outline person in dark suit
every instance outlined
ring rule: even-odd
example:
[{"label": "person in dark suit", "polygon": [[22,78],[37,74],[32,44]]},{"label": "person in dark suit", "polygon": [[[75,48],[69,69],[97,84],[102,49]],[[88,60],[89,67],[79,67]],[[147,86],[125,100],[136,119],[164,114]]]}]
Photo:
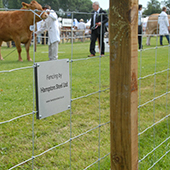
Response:
[{"label": "person in dark suit", "polygon": [[141,3],[138,7],[138,39],[139,49],[142,49],[142,20],[141,22],[142,16],[142,6]]},{"label": "person in dark suit", "polygon": [[101,8],[100,7],[98,2],[96,2],[98,1],[94,2],[92,8],[93,6],[94,11],[91,13],[93,13],[91,17],[91,25],[90,27],[91,31],[91,35],[90,52],[92,54],[88,55],[88,57],[92,57],[95,56],[95,45],[97,38],[98,38],[101,49],[100,52],[101,52],[101,56],[104,56],[104,49],[105,51],[104,41],[105,25],[108,21],[108,17],[106,12]]}]

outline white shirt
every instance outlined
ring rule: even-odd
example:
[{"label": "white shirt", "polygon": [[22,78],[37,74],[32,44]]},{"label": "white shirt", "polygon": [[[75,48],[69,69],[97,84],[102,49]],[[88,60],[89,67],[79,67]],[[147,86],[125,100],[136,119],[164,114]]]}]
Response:
[{"label": "white shirt", "polygon": [[138,13],[138,25],[141,25],[143,23],[141,22],[142,16],[142,10],[139,10]]},{"label": "white shirt", "polygon": [[162,11],[158,17],[159,30],[159,34],[161,35],[165,35],[169,34],[168,27],[169,26],[168,15],[167,16],[166,12]]},{"label": "white shirt", "polygon": [[36,34],[38,34],[43,33],[46,29],[48,32],[49,41],[48,39],[48,45],[50,45],[50,44],[58,41],[59,43],[60,39],[60,33],[59,28],[58,17],[56,13],[52,10],[50,10],[50,14],[49,14],[47,19],[45,19],[45,22],[43,26],[37,31],[36,30]]},{"label": "white shirt", "polygon": [[37,31],[39,31],[42,26],[43,26],[44,22],[42,19],[41,21],[37,22]]},{"label": "white shirt", "polygon": [[99,13],[100,9],[100,7],[95,13],[94,11],[94,15],[93,18],[94,16],[93,21],[93,26],[95,26],[96,20],[95,22],[96,18],[96,13]]}]

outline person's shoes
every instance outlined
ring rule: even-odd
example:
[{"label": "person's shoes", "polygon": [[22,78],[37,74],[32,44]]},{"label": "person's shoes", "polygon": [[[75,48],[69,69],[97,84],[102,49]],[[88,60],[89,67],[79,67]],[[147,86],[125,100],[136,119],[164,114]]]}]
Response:
[{"label": "person's shoes", "polygon": [[104,54],[101,54],[102,57],[104,57]]},{"label": "person's shoes", "polygon": [[163,44],[160,44],[160,46],[163,46]]},{"label": "person's shoes", "polygon": [[95,55],[94,54],[90,54],[90,55],[87,56],[89,57],[94,57]]}]

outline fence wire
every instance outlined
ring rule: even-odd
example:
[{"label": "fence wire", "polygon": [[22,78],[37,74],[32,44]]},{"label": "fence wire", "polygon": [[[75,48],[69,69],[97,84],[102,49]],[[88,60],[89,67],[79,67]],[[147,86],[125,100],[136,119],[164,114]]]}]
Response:
[{"label": "fence wire", "polygon": [[[137,35],[142,37],[142,41],[145,36],[149,36],[156,37],[156,46],[154,47],[139,50],[139,76],[138,80],[139,84],[139,103],[138,107],[139,121],[139,131],[138,135],[139,139],[139,169],[143,169],[142,164],[147,159],[151,159],[152,164],[147,167],[148,170],[154,168],[164,158],[168,155],[170,151],[168,145],[169,147],[169,138],[170,140],[169,131],[169,123],[168,119],[170,115],[168,112],[168,97],[170,92],[169,89],[169,75],[170,53],[170,44],[163,46],[158,46],[158,36],[159,38],[158,29],[158,24],[157,27],[157,34]],[[11,167],[10,169],[14,169],[25,164],[26,163],[32,161],[32,169],[36,169],[35,168],[34,162],[36,158],[40,157],[45,154],[62,146],[69,143],[70,144],[69,149],[69,153],[70,163],[69,168],[72,169],[72,157],[73,153],[72,148],[72,141],[75,140],[84,135],[95,130],[98,130],[98,159],[85,168],[83,169],[87,169],[98,163],[98,169],[100,169],[100,161],[110,155],[110,153],[106,154],[107,155],[101,157],[101,150],[100,146],[101,136],[101,127],[108,125],[111,122],[109,121],[105,123],[101,123],[101,93],[106,92],[104,91],[109,91],[110,88],[101,89],[101,58],[107,59],[109,55],[106,55],[102,58],[100,54],[98,56],[87,58],[74,59],[73,44],[74,37],[73,32],[73,28],[70,34],[67,38],[71,39],[71,48],[70,71],[70,79],[71,99],[70,104],[71,102],[70,115],[70,136],[67,140],[56,145],[36,155],[35,155],[34,151],[35,147],[34,145],[35,135],[35,129],[34,125],[35,123],[34,116],[37,111],[34,110],[35,106],[34,105],[35,94],[34,93],[34,73],[33,76],[33,111],[13,118],[11,119],[0,122],[1,126],[8,123],[12,122],[24,117],[32,115],[32,157]],[[88,60],[93,60],[95,59],[99,59],[99,73],[98,88],[99,90],[76,98],[72,98],[72,84],[74,83],[72,79],[73,76],[72,71],[74,67],[72,62],[80,62]],[[72,127],[73,123],[72,118],[72,110],[73,108],[72,103],[78,100],[86,98],[98,94],[99,109],[98,125],[86,131],[75,136],[73,136],[72,131]],[[153,73],[142,76],[142,70],[143,59],[144,53],[151,50],[155,50],[155,68]],[[147,81],[152,78],[152,76],[154,80],[153,95],[153,99],[149,100],[142,103],[142,85],[144,81]],[[148,105],[152,103],[153,105],[153,117],[152,124],[150,124],[145,128],[141,130],[142,126],[143,110],[141,109],[149,107]],[[159,57],[158,52],[159,49],[168,49],[168,66],[166,69],[158,70],[158,65],[159,65],[158,61],[157,61]],[[166,87],[166,91],[160,95],[156,96],[157,76],[162,74],[167,73]],[[160,100],[164,97],[166,97],[166,115],[158,119],[156,116],[156,100]],[[142,153],[142,142],[143,136],[147,134],[151,129],[152,131],[153,143],[150,143],[151,150],[146,153]],[[159,144],[156,143],[157,138],[156,137],[157,132],[156,131],[156,126],[162,123],[166,123],[166,127],[167,133],[165,139],[159,142]],[[33,53],[33,66],[24,67],[16,68],[8,70],[1,70],[0,73],[9,73],[22,70],[30,69],[34,69],[35,59],[35,53]],[[158,159],[156,152],[159,152],[158,149],[165,145],[166,147],[165,153],[159,154],[160,156]],[[73,19],[75,13],[71,13]],[[77,36],[78,38],[82,38],[82,36]],[[150,22],[154,22],[151,19]],[[0,9],[1,10],[5,9]]]},{"label": "fence wire", "polygon": [[[104,58],[108,59],[108,55],[103,56],[105,57],[101,57],[101,55],[89,58],[74,59],[73,46],[73,41],[74,37],[73,34],[73,30],[70,37],[68,37],[71,38],[71,58],[69,62],[70,62],[70,87],[71,99],[70,104],[71,102],[70,113],[70,135],[69,139],[64,142],[62,142],[44,151],[39,154],[35,155],[35,136],[36,138],[35,130],[36,130],[34,125],[35,123],[35,114],[38,112],[34,110],[35,106],[35,92],[34,87],[35,89],[35,84],[34,82],[35,78],[34,71],[33,72],[33,85],[32,83],[33,91],[33,97],[32,95],[33,107],[32,112],[20,115],[15,117],[8,120],[3,120],[5,121],[0,122],[0,126],[4,125],[5,124],[10,123],[14,121],[17,121],[22,118],[25,117],[32,115],[32,157],[29,158],[17,164],[10,167],[9,169],[11,170],[26,164],[27,163],[31,161],[32,161],[32,166],[29,168],[33,169],[37,169],[35,167],[35,162],[36,158],[40,157],[45,154],[50,152],[50,151],[54,150],[59,147],[63,146],[68,143],[70,143],[70,163],[69,168],[72,169],[72,155],[73,151],[72,150],[72,141],[75,140],[84,135],[95,130],[98,130],[98,159],[85,168],[86,169],[87,169],[98,163],[98,169],[100,169],[100,161],[104,159],[111,154],[110,153],[110,152],[104,156],[101,156],[101,150],[100,146],[101,138],[101,127],[105,126],[111,123],[109,121],[105,123],[102,123],[101,118],[101,93],[104,93],[105,91],[109,91],[110,88],[108,87],[104,89],[101,88],[101,59]],[[76,98],[72,98],[72,84],[74,83],[72,79],[73,75],[72,76],[73,62],[80,62],[88,60],[92,60],[96,59],[97,57],[99,60],[99,64],[98,69],[99,67],[98,88],[99,90],[83,96],[80,96]],[[73,110],[72,103],[74,102],[81,99],[87,98],[87,97],[96,95],[97,93],[98,95],[98,100],[99,106],[98,111],[99,109],[98,120],[98,126],[94,126],[90,129],[82,133],[75,136],[73,136],[72,131],[72,123],[73,125],[72,118],[72,108]],[[31,66],[15,68],[8,70],[1,70],[0,72],[1,74],[5,73],[9,74],[13,72],[17,73],[21,70],[25,70],[30,69],[34,70],[34,69],[35,65],[35,52],[33,52],[33,65]],[[34,22],[35,24],[35,19],[36,11],[32,11],[34,14]],[[74,17],[75,12],[72,12],[72,20]],[[33,43],[33,49],[35,44],[35,43]],[[35,42],[35,37],[33,37]],[[0,10],[4,10],[5,9],[0,9]],[[35,28],[34,26],[34,30],[35,32]],[[77,38],[81,38],[83,37],[79,37]],[[10,10],[13,11],[15,10]]]},{"label": "fence wire", "polygon": [[[156,23],[154,30],[156,33],[149,32],[142,34],[138,34],[138,36],[142,36],[142,41],[150,37],[156,38],[156,43],[155,47],[139,49],[139,76],[138,80],[139,84],[139,103],[138,107],[139,121],[138,136],[139,140],[138,144],[139,148],[139,169],[148,169],[148,170],[157,168],[156,164],[160,170],[165,165],[169,163],[164,161],[164,165],[158,163],[170,152],[169,147],[170,138],[169,133],[169,118],[170,114],[168,109],[169,105],[168,99],[170,91],[169,90],[169,76],[170,48],[170,44],[162,46],[160,46],[158,41],[159,37],[159,26],[157,20],[149,19],[147,23],[147,28],[149,28],[150,23]],[[154,73],[143,76],[142,75],[145,70],[148,67],[146,63],[144,68],[142,67],[143,63],[151,57],[148,52],[152,51],[150,50],[155,50],[155,56]],[[143,100],[144,96],[142,96],[142,92],[145,86],[142,84],[146,84],[146,82],[151,80],[152,77],[153,81],[152,83],[153,89],[153,99],[146,101],[147,99]],[[167,52],[165,55],[168,62],[167,64],[167,68],[158,71],[158,67],[160,63],[160,55],[158,50],[163,50]],[[158,110],[158,104],[157,100],[161,101],[164,97],[166,98],[165,105],[166,105],[164,110],[160,112],[161,116],[157,114]],[[158,83],[162,83],[166,84],[166,90],[161,94],[157,96],[156,95],[159,90],[161,90],[156,87],[160,84]],[[153,120],[150,119],[149,124],[143,128],[142,128],[145,123],[143,120],[148,116],[150,116],[151,105],[152,103],[152,109],[153,113],[152,114]],[[160,79],[162,74],[166,74],[166,81],[162,80],[158,82],[158,75]],[[156,130],[161,124],[163,129]],[[165,139],[163,141],[163,137],[160,139],[157,138],[163,135]],[[144,110],[148,110],[149,113],[144,114]],[[146,151],[144,145],[146,146],[146,140],[148,145]],[[147,55],[147,59],[143,57]],[[161,110],[164,108],[160,108]],[[148,39],[147,42],[148,44]]]},{"label": "fence wire", "polygon": [[[58,147],[68,143],[75,139],[76,139],[94,130],[98,129],[98,128],[106,125],[110,123],[111,122],[106,122],[108,123],[102,124],[87,131],[72,138],[68,139],[68,140],[53,147],[37,155],[35,155],[28,159],[10,168],[11,169],[13,169],[22,165],[30,161],[35,159],[36,158],[41,156],[53,150],[54,149],[56,149]],[[102,158],[99,158],[99,160],[97,162],[102,159],[104,158],[108,155],[110,154],[108,154],[106,155]],[[87,167],[90,167],[96,163],[96,162],[94,163]],[[85,169],[87,169],[86,167]]]}]

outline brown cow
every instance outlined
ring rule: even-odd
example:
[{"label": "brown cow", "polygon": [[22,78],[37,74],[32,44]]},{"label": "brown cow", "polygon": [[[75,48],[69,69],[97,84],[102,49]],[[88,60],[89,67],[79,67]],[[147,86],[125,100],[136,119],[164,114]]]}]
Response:
[{"label": "brown cow", "polygon": [[[153,14],[149,16],[147,23],[146,32],[147,38],[146,45],[150,45],[150,42],[151,34],[159,34],[159,30],[158,19],[159,14]],[[170,15],[168,15],[169,22],[170,24]]]},{"label": "brown cow", "polygon": [[[9,41],[13,40],[15,43],[19,56],[19,61],[23,61],[21,57],[21,43],[25,44],[25,46],[27,54],[27,59],[28,61],[32,61],[29,54],[29,47],[31,42],[32,36],[32,31],[30,30],[30,26],[34,24],[34,13],[36,14],[35,17],[35,22],[37,22],[41,20],[41,19],[45,19],[48,17],[47,13],[43,11],[42,6],[34,0],[29,4],[22,2],[22,6],[24,6],[20,9],[26,9],[26,11],[1,11],[0,14],[0,60],[4,60],[3,59],[1,55],[1,49],[2,41]],[[35,10],[35,9],[39,10],[35,12],[33,11],[27,11],[30,10]],[[43,12],[38,12],[41,11]]]}]

